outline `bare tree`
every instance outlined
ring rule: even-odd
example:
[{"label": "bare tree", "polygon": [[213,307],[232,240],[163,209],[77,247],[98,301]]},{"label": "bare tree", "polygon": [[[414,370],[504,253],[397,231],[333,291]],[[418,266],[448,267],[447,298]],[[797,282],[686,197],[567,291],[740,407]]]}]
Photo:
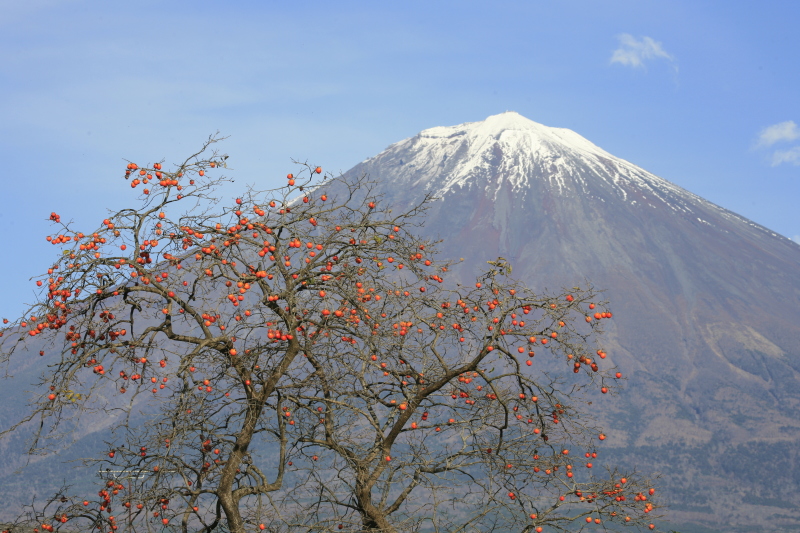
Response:
[{"label": "bare tree", "polygon": [[67,489],[22,511],[15,527],[91,531],[382,531],[571,531],[609,522],[647,526],[654,492],[648,480],[612,469],[596,477],[597,446],[604,437],[580,407],[586,387],[615,388],[619,374],[600,369],[599,324],[611,315],[592,287],[539,296],[510,277],[511,267],[500,257],[472,286],[460,286],[445,279],[452,264],[437,260],[435,245],[414,234],[428,202],[400,214],[382,210],[367,178],[324,180],[320,168],[303,165],[303,178],[288,175],[286,188],[262,192],[250,189],[229,204],[213,195],[224,178],[214,176],[228,157],[213,151],[214,136],[196,153],[167,172],[160,162],[142,169],[131,162],[124,175],[134,189],[142,188],[139,207],[114,212],[91,234],[78,233],[51,214],[60,231],[47,239],[64,250],[39,283],[47,288],[40,301],[1,332],[0,358],[7,362],[42,337],[58,350],[57,358],[43,373],[40,396],[24,419],[3,433],[34,425],[31,451],[58,432],[64,420],[114,410],[123,413],[108,433],[106,455],[89,463],[104,486],[95,496],[73,494]]}]

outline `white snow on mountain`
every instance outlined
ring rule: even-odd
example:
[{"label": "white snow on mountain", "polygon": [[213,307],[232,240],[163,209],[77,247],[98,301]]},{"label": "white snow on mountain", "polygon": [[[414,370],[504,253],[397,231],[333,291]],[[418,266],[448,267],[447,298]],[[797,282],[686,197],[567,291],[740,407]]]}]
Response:
[{"label": "white snow on mountain", "polygon": [[379,154],[364,161],[363,165],[388,164],[393,167],[393,186],[409,189],[420,188],[441,198],[454,189],[478,187],[497,193],[504,184],[524,196],[530,191],[531,180],[545,180],[551,192],[564,196],[595,196],[599,189],[604,192],[597,197],[602,201],[609,195],[618,197],[633,206],[655,208],[667,208],[684,215],[694,213],[698,206],[714,211],[728,219],[767,230],[680,187],[602,149],[572,130],[545,126],[512,111],[508,111],[477,122],[429,128],[412,137],[393,144]]},{"label": "white snow on mountain", "polygon": [[[569,129],[548,127],[528,119],[515,112],[504,112],[481,121],[446,127],[436,127],[424,130],[416,136],[391,145],[386,151],[366,161],[397,155],[401,158],[411,152],[412,158],[402,163],[411,165],[407,177],[416,179],[409,185],[424,184],[427,189],[433,188],[439,197],[453,187],[469,186],[473,181],[489,187],[489,177],[494,177],[498,185],[506,181],[515,189],[527,189],[529,179],[545,177],[555,191],[567,195],[577,193],[576,185],[586,192],[586,170],[592,175],[613,185],[625,200],[632,185],[668,204],[665,197],[676,195],[686,200],[699,198],[669,182],[647,172],[629,162],[614,156]],[[445,173],[441,172],[449,160],[457,163]],[[685,209],[680,204],[672,208]],[[493,169],[495,162],[500,166]]]}]

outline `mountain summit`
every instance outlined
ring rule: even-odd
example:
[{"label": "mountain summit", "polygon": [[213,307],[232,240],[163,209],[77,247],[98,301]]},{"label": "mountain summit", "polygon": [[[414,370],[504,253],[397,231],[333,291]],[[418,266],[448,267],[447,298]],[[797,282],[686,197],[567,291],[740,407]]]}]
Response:
[{"label": "mountain summit", "polygon": [[611,154],[571,130],[544,126],[511,111],[477,122],[427,129],[358,164],[346,174],[368,174],[376,183],[372,193],[382,195],[389,208],[408,208],[432,193],[436,198],[422,221],[429,236],[444,238],[441,248],[446,256],[465,259],[458,269],[470,276],[499,256],[509,259],[517,276],[538,291],[583,284],[585,279],[605,291],[615,315],[606,337],[607,363],[636,378],[613,403],[605,398],[597,404],[614,407],[598,414],[612,428],[609,453],[634,457],[633,450],[651,457],[646,469],[663,471],[674,504],[673,513],[680,522],[725,525],[724,531],[736,531],[736,526],[797,531],[800,519],[785,511],[800,504],[800,245]]},{"label": "mountain summit", "polygon": [[369,168],[378,165],[395,167],[390,174],[393,185],[429,191],[441,196],[460,188],[486,187],[498,195],[503,190],[526,195],[532,188],[552,195],[595,198],[604,201],[616,198],[633,206],[657,208],[662,207],[684,214],[692,212],[692,204],[729,219],[737,220],[778,238],[783,238],[734,213],[723,209],[623,159],[616,157],[569,129],[548,127],[510,111],[491,116],[487,120],[446,127],[436,127],[424,130],[417,135],[394,144],[378,155],[364,161],[356,169]]},{"label": "mountain summit", "polygon": [[426,161],[428,165],[446,166],[449,159],[456,166],[450,167],[444,180],[438,183],[442,191],[467,182],[472,178],[480,175],[481,171],[491,169],[494,161],[499,160],[504,166],[497,168],[496,172],[514,188],[525,188],[528,184],[528,179],[536,174],[537,170],[546,170],[562,188],[565,183],[557,177],[566,177],[571,169],[565,162],[570,158],[579,158],[591,161],[601,158],[625,164],[624,160],[619,160],[571,130],[543,126],[512,111],[489,117],[483,122],[468,123],[450,127],[437,127],[425,130],[413,138],[397,143],[377,157],[385,156],[396,150],[413,150],[415,160]]}]

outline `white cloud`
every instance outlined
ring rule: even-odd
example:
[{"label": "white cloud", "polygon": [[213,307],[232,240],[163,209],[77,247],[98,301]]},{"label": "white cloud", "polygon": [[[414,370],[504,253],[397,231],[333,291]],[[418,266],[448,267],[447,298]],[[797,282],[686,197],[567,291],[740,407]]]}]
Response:
[{"label": "white cloud", "polygon": [[791,141],[800,138],[800,130],[795,122],[791,120],[769,126],[764,129],[760,132],[756,147],[763,147],[770,146],[781,141]]},{"label": "white cloud", "polygon": [[790,239],[799,244],[800,244],[800,235],[795,235]]},{"label": "white cloud", "polygon": [[664,49],[661,43],[656,41],[649,37],[645,36],[638,40],[633,36],[629,34],[622,34],[618,36],[620,47],[613,52],[610,63],[619,63],[623,65],[635,67],[644,67],[645,60],[656,58],[662,58],[674,62],[674,57],[667,53]]},{"label": "white cloud", "polygon": [[796,146],[786,150],[776,150],[772,156],[772,166],[777,166],[783,163],[789,163],[795,165],[800,166],[800,146]]}]

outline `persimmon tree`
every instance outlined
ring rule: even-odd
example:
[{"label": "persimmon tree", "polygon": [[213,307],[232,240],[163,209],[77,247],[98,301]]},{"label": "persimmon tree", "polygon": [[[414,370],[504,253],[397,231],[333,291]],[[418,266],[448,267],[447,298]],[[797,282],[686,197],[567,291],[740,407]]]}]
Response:
[{"label": "persimmon tree", "polygon": [[511,277],[511,266],[499,258],[474,281],[462,285],[446,280],[454,264],[438,259],[435,244],[416,234],[428,202],[396,215],[381,203],[367,177],[327,179],[321,168],[304,165],[278,190],[258,191],[251,187],[230,202],[217,197],[226,157],[213,149],[219,139],[211,137],[199,152],[167,169],[163,161],[142,168],[129,162],[124,176],[137,196],[136,206],[110,214],[95,231],[83,233],[50,214],[59,231],[46,239],[61,249],[57,261],[35,282],[45,290],[36,304],[0,332],[2,361],[29,354],[31,344],[49,345],[48,364],[28,415],[3,433],[33,426],[32,450],[58,431],[66,418],[86,419],[113,410],[123,414],[105,435],[105,453],[89,462],[101,485],[95,494],[77,494],[68,487],[21,511],[15,530],[184,531],[572,531],[614,523],[651,529],[654,488],[639,474],[601,466],[598,457],[604,436],[585,411],[587,391],[615,389],[622,374],[605,367],[600,338],[602,321],[612,316],[593,287],[538,295]]}]

